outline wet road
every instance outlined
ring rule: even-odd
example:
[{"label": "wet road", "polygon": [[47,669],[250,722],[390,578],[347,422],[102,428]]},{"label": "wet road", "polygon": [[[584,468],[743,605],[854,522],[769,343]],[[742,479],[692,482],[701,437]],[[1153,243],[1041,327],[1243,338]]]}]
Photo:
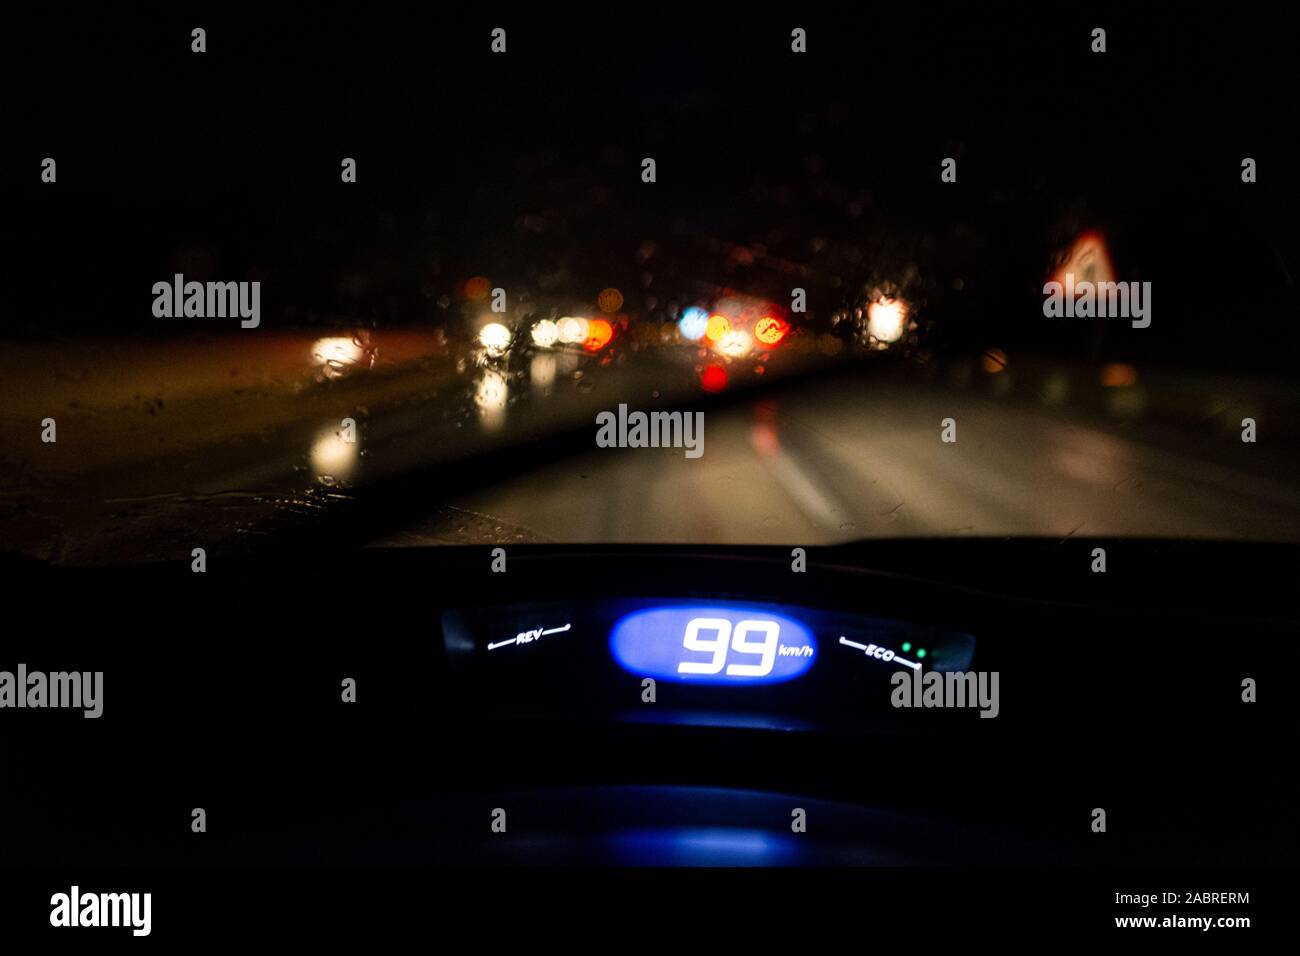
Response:
[{"label": "wet road", "polygon": [[[676,449],[601,449],[455,499],[454,506],[527,529],[542,539],[578,542],[830,543],[875,536],[1027,535],[1146,536],[1296,540],[1300,537],[1300,496],[1296,495],[1294,460],[1281,450],[1242,442],[1238,434],[1210,426],[1177,430],[1154,426],[1072,421],[1063,410],[967,391],[868,383],[847,377],[705,414],[704,455],[693,461]],[[956,442],[942,441],[943,419],[954,420]]]},{"label": "wet road", "polygon": [[[435,332],[384,332],[371,336],[365,349],[346,334],[292,333],[208,338],[173,342],[32,346],[6,350],[0,386],[0,529],[5,549],[60,563],[90,564],[177,559],[196,546],[211,548],[240,539],[246,543],[314,523],[385,479],[434,471],[454,477],[465,457],[534,442],[527,461],[536,458],[536,443],[589,423],[597,410],[625,401],[684,401],[700,393],[690,358],[656,351],[595,355],[571,348],[490,355],[472,343]],[[497,531],[483,522],[458,521],[450,540],[461,543],[496,539]],[[410,503],[414,518],[430,503],[425,495]]]},{"label": "wet road", "polygon": [[[625,403],[633,410],[680,410],[702,398],[701,369],[718,361],[694,349],[652,347],[609,355],[547,350],[492,356],[438,334],[385,332],[376,341],[379,360],[347,338],[302,333],[79,354],[9,352],[0,418],[0,522],[8,549],[66,563],[188,559],[191,547],[240,540],[250,547],[285,528],[315,525],[347,502],[388,497],[387,480],[415,474],[371,536],[371,543],[412,545],[549,541],[827,544],[874,536],[1118,535],[1300,540],[1295,443],[1280,426],[1297,420],[1295,395],[1146,375],[1125,387],[1101,388],[1096,368],[1042,365],[1020,358],[984,371],[972,360],[911,368],[882,362],[780,383],[814,359],[793,349],[771,354],[768,362],[728,362],[723,404],[704,404],[703,455],[687,459],[682,449],[595,448],[596,415]],[[1260,418],[1260,442],[1244,444],[1235,425],[1245,411]],[[40,441],[40,421],[58,417],[58,443]],[[498,456],[490,467],[466,462],[477,452]],[[954,420],[956,442],[942,441],[943,420]],[[357,424],[354,442],[341,435],[346,420]]]}]

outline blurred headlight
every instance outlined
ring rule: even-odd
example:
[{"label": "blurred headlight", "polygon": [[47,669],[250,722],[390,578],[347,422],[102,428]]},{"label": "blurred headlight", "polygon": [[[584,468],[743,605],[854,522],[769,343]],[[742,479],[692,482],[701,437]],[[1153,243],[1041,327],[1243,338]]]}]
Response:
[{"label": "blurred headlight", "polygon": [[870,336],[883,343],[893,343],[901,338],[907,326],[907,307],[897,299],[883,298],[869,305],[867,331]]},{"label": "blurred headlight", "polygon": [[559,339],[559,330],[557,324],[553,321],[546,318],[535,323],[531,330],[531,336],[535,345],[545,348],[553,347]]},{"label": "blurred headlight", "polygon": [[502,324],[493,322],[486,325],[479,332],[479,342],[489,353],[500,354],[506,351],[510,346],[512,339],[511,331]]}]

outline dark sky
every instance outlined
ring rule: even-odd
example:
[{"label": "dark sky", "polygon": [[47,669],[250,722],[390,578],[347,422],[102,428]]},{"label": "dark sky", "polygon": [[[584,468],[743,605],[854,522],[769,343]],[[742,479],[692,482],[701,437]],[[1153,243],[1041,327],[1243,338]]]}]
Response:
[{"label": "dark sky", "polygon": [[[1005,342],[1036,335],[1013,318],[1035,299],[1050,252],[1084,227],[1104,231],[1123,278],[1155,282],[1163,330],[1120,346],[1177,362],[1276,365],[1297,346],[1297,151],[1289,32],[1256,9],[1235,18],[1176,10],[989,11],[970,5],[887,11],[801,4],[784,13],[705,14],[699,5],[627,5],[594,14],[561,8],[373,15],[365,6],[279,14],[70,13],[12,21],[2,48],[8,132],[1,173],[10,202],[3,242],[16,318],[10,331],[143,332],[150,326],[138,292],[180,267],[228,278],[265,276],[268,307],[303,314],[381,313],[382,321],[429,322],[431,301],[464,275],[488,273],[521,281],[543,268],[628,270],[640,242],[761,241],[773,252],[804,263],[816,237],[882,262],[915,262],[931,281],[930,307],[964,345],[962,329],[996,330]],[[1206,340],[1222,334],[1225,318],[1245,336],[1229,358]],[[345,189],[337,179],[341,156],[357,157],[361,181]],[[38,183],[41,157],[58,159],[58,191]],[[938,184],[938,160],[958,157],[958,184]],[[654,156],[660,180],[649,188],[638,180],[640,158]],[[342,275],[363,276],[370,299],[339,291]],[[488,53],[491,27],[508,29],[508,54]],[[1240,160],[1259,160],[1260,183],[1240,184]],[[789,52],[791,27],[808,29],[809,53]],[[1089,52],[1091,27],[1107,28],[1108,53]],[[208,53],[190,53],[192,26],[208,29]],[[520,228],[527,215],[546,219],[542,235]]]}]

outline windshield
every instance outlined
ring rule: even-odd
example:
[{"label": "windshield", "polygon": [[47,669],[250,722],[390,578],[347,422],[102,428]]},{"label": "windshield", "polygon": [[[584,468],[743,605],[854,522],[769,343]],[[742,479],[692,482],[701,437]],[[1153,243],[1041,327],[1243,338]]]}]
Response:
[{"label": "windshield", "polygon": [[[875,537],[1118,536],[1295,541],[1299,535],[1296,250],[1293,132],[1222,93],[1223,84],[1272,81],[1270,57],[1248,67],[1215,59],[1211,25],[1181,20],[1183,40],[1097,69],[1089,51],[1030,46],[996,64],[984,52],[998,25],[886,24],[871,42],[819,32],[836,54],[801,59],[796,35],[772,46],[767,23],[703,22],[687,35],[651,25],[612,44],[608,22],[573,27],[582,62],[561,70],[519,34],[491,69],[474,52],[415,57],[420,37],[386,69],[352,76],[336,97],[303,95],[339,75],[328,28],[251,39],[179,84],[160,84],[124,68],[75,93],[54,86],[18,119],[42,143],[75,128],[83,147],[68,144],[14,190],[5,257],[14,267],[0,357],[0,521],[6,550],[69,565],[168,560],[198,547],[241,550],[336,525],[346,546],[517,543],[832,544]],[[1241,144],[1206,147],[1198,132],[1232,125]],[[744,48],[773,47],[765,63],[732,63],[726,50]],[[913,60],[922,33],[944,58]],[[162,152],[146,156],[130,144],[152,137]]]}]

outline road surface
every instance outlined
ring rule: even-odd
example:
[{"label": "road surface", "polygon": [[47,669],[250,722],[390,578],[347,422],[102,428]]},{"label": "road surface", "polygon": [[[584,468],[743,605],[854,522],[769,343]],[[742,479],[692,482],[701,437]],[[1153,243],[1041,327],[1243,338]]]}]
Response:
[{"label": "road surface", "polygon": [[[1142,425],[1073,421],[1065,411],[970,392],[890,383],[876,387],[850,376],[705,414],[704,455],[693,461],[676,449],[598,449],[452,500],[453,506],[527,529],[541,539],[583,542],[831,543],[876,536],[1161,536],[1295,541],[1300,537],[1300,503],[1293,471],[1277,470],[1286,454],[1211,427],[1174,434],[1164,427],[1146,437]],[[955,442],[942,441],[943,420],[953,419]]]},{"label": "road surface", "polygon": [[[349,337],[285,334],[98,350],[9,350],[0,414],[0,521],[6,549],[65,564],[188,559],[192,548],[254,547],[288,527],[319,526],[349,502],[384,501],[384,524],[358,536],[369,543],[405,545],[537,542],[828,544],[878,536],[1158,536],[1296,541],[1300,536],[1295,443],[1284,426],[1299,420],[1293,394],[1270,395],[1250,386],[1128,371],[1121,387],[1100,387],[1096,369],[1005,358],[996,365],[940,361],[923,366],[876,363],[807,375],[810,355],[791,348],[755,361],[726,362],[727,384],[711,399],[701,387],[701,369],[720,361],[693,348],[647,347],[596,355],[570,350],[486,355],[471,343],[425,333],[377,333],[377,362],[349,345]],[[596,415],[621,403],[633,410],[703,410],[703,455],[689,459],[682,449],[596,448]],[[1258,418],[1259,441],[1243,443],[1236,425],[1245,409]],[[58,442],[40,441],[45,416],[58,419]],[[341,435],[347,420],[356,422],[355,442]],[[956,441],[942,441],[947,418]]]}]

